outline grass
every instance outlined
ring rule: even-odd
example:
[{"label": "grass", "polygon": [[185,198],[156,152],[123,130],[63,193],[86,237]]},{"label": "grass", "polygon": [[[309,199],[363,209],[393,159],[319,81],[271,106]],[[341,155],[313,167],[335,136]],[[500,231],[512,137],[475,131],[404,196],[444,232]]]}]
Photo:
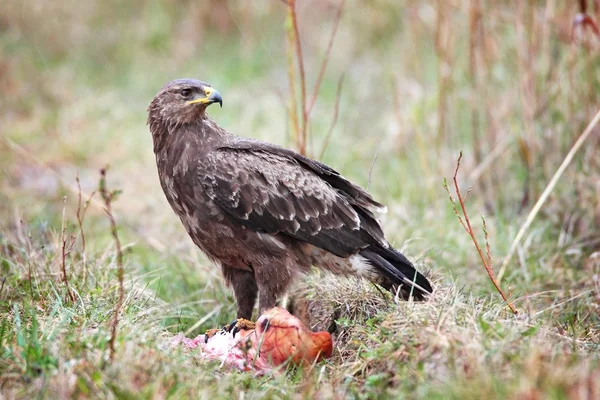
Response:
[{"label": "grass", "polygon": [[[390,210],[382,221],[389,240],[432,276],[437,292],[424,304],[398,302],[364,282],[313,274],[296,288],[290,302],[300,312],[308,312],[313,328],[335,331],[335,356],[310,370],[290,369],[280,375],[260,377],[228,370],[170,344],[179,331],[191,336],[231,320],[235,313],[232,293],[223,286],[219,271],[194,247],[163,197],[157,178],[144,109],[161,86],[173,78],[188,76],[210,81],[224,96],[224,108],[211,110],[213,118],[230,131],[292,147],[296,143],[289,117],[286,6],[280,2],[130,2],[126,7],[113,0],[100,3],[8,2],[0,16],[0,160],[0,394],[7,398],[123,397],[368,398],[592,398],[600,396],[600,225],[598,135],[593,133],[566,170],[525,235],[500,283],[520,313],[514,317],[493,288],[469,237],[458,222],[442,186],[443,176],[452,176],[459,151],[464,151],[459,182],[463,193],[472,185],[466,204],[479,243],[485,243],[478,216],[485,213],[493,264],[497,270],[527,215],[575,141],[598,110],[598,43],[590,32],[578,27],[574,43],[566,34],[578,9],[574,2],[525,2],[520,6],[463,0],[446,4],[439,13],[437,1],[347,1],[307,131],[306,152],[319,156],[339,101],[339,116],[322,159],[354,181],[369,189]],[[309,99],[319,74],[339,2],[296,3]],[[108,164],[111,189],[123,190],[112,206],[124,255],[124,298],[111,362],[109,345],[119,283],[116,246],[100,198],[91,202],[83,224],[86,242],[84,250],[77,220],[79,175],[84,199],[97,188],[100,168]],[[74,301],[68,294],[62,274],[63,209],[65,237],[75,236],[75,243],[64,264]],[[345,75],[339,99],[337,82]]]}]

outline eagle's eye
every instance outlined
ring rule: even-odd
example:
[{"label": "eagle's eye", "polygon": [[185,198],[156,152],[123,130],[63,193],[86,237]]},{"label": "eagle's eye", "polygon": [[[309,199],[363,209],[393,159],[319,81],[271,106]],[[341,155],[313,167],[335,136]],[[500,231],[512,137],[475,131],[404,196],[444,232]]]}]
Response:
[{"label": "eagle's eye", "polygon": [[183,89],[180,91],[180,95],[185,98],[189,98],[191,96],[192,92],[192,90],[190,89]]}]

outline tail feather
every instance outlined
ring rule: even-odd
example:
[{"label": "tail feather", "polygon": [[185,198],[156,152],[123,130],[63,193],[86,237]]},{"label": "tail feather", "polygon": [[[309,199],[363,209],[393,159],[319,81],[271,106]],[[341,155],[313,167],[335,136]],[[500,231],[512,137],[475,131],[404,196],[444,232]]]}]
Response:
[{"label": "tail feather", "polygon": [[424,300],[426,296],[432,293],[433,289],[428,279],[416,270],[411,262],[400,252],[390,247],[386,248],[378,244],[372,245],[360,251],[360,255],[364,257],[387,278],[385,282],[382,286],[391,291],[401,287],[401,292],[405,298],[411,296],[416,300]]}]

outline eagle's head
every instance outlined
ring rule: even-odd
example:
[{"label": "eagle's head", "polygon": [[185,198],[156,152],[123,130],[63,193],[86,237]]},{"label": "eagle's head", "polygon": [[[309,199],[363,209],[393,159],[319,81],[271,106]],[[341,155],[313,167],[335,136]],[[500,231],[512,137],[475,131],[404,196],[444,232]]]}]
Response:
[{"label": "eagle's head", "polygon": [[220,94],[207,83],[198,80],[190,79],[179,79],[172,81],[162,88],[154,98],[148,108],[148,123],[151,131],[172,126],[180,126],[204,118],[206,109],[210,104],[219,103],[222,107],[222,98]]}]

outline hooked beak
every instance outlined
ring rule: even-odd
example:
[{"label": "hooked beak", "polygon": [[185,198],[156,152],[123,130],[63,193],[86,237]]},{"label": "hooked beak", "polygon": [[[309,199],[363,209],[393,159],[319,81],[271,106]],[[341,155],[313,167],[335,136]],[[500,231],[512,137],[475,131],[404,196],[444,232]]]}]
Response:
[{"label": "hooked beak", "polygon": [[215,103],[219,103],[221,107],[223,102],[222,98],[219,92],[211,87],[204,87],[204,95],[196,99],[187,102],[187,104],[202,104],[209,105]]}]

